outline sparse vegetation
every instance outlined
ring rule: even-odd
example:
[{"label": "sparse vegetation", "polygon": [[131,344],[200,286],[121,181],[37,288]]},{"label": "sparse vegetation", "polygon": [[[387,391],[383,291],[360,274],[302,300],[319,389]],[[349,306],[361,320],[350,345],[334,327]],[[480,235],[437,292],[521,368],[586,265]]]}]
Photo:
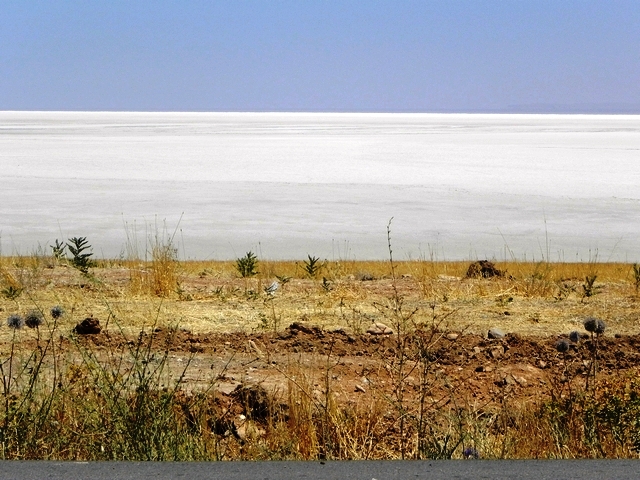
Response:
[{"label": "sparse vegetation", "polygon": [[89,274],[89,269],[96,264],[89,258],[94,254],[91,252],[87,252],[87,250],[91,250],[91,245],[89,245],[86,237],[74,237],[69,239],[67,246],[72,255],[71,262],[72,266],[80,271],[83,275],[88,276]]},{"label": "sparse vegetation", "polygon": [[60,261],[65,259],[65,252],[67,245],[65,244],[61,241],[57,239],[56,239],[53,246],[52,244],[50,247],[52,250],[52,255],[55,260]]},{"label": "sparse vegetation", "polygon": [[[150,258],[103,262],[93,261],[86,237],[68,240],[79,258],[95,281],[83,283],[64,264],[42,269],[40,259],[1,257],[0,336],[0,457],[17,459],[114,460],[341,459],[408,458],[521,458],[636,457],[640,444],[640,383],[636,380],[640,367],[633,353],[640,329],[634,319],[637,281],[629,278],[630,264],[598,264],[597,285],[593,264],[495,263],[502,275],[467,277],[469,262],[398,261],[393,257],[389,225],[389,262],[322,262],[311,256],[302,263],[261,261],[252,253],[231,262],[180,262],[174,245],[164,237],[149,250]],[[73,333],[77,322],[98,317],[103,331],[95,336]],[[388,324],[393,333],[376,335],[364,333],[373,322]],[[503,339],[487,340],[487,330],[498,325],[509,333]],[[140,272],[143,288],[133,289],[134,271]],[[245,290],[248,279],[253,277],[250,294]]]},{"label": "sparse vegetation", "polygon": [[308,259],[304,261],[304,269],[307,274],[310,278],[315,278],[319,273],[323,266],[319,258],[314,256],[308,255]]},{"label": "sparse vegetation", "polygon": [[238,272],[242,278],[247,278],[252,277],[258,274],[257,268],[258,262],[256,255],[252,251],[248,251],[245,256],[237,259],[236,262],[236,268]]}]

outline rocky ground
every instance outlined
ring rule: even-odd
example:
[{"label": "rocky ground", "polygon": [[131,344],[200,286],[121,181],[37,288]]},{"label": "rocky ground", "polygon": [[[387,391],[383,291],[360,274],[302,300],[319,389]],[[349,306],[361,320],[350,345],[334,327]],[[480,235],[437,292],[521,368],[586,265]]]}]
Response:
[{"label": "rocky ground", "polygon": [[[328,387],[339,403],[356,403],[372,398],[393,398],[395,390],[401,382],[408,396],[416,395],[427,385],[429,398],[434,402],[453,393],[460,402],[476,405],[497,405],[505,399],[520,403],[548,397],[567,383],[577,385],[585,382],[596,343],[585,331],[577,343],[567,340],[570,349],[565,353],[558,351],[556,345],[560,337],[537,337],[508,334],[501,338],[442,332],[417,331],[403,338],[394,334],[353,334],[341,329],[326,331],[319,327],[296,322],[281,333],[194,334],[185,330],[159,329],[128,340],[119,335],[106,332],[81,337],[80,344],[96,352],[129,352],[141,339],[145,345],[150,340],[158,354],[167,351],[167,360],[174,379],[183,374],[187,389],[205,388],[213,383],[222,395],[231,396],[239,388],[258,385],[276,397],[286,395],[288,382],[302,380],[310,395],[322,398]],[[631,375],[640,365],[640,335],[617,335],[598,338],[597,353],[598,376],[605,377]],[[406,355],[402,381],[398,375],[400,353]],[[420,366],[428,367],[426,377],[420,375]]]}]

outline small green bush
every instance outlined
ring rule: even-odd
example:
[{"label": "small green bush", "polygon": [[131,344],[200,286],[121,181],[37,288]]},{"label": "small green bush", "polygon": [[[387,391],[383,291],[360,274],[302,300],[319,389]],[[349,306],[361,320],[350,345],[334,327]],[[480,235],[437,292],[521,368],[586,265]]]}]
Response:
[{"label": "small green bush", "polygon": [[85,252],[91,249],[91,245],[88,244],[86,237],[74,237],[69,239],[67,246],[73,257],[71,261],[72,266],[77,269],[85,275],[89,275],[89,269],[96,264],[89,258],[94,254]]},{"label": "small green bush", "polygon": [[237,270],[243,278],[246,278],[254,276],[258,274],[257,267],[258,262],[257,258],[253,252],[249,251],[245,256],[237,259],[236,262],[236,268]]}]

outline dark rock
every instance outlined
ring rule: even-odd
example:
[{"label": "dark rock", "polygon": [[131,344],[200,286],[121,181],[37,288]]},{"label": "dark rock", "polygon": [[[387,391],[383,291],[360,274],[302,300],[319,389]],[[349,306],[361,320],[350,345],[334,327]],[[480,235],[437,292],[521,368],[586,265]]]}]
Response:
[{"label": "dark rock", "polygon": [[289,330],[293,333],[297,333],[298,331],[309,334],[318,334],[322,332],[322,329],[318,326],[314,325],[310,325],[302,322],[294,322],[289,326]]}]

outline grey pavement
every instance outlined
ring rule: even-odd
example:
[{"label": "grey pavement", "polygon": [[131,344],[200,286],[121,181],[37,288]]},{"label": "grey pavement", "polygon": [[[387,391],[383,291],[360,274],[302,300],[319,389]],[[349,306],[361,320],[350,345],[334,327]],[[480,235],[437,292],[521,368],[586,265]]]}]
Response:
[{"label": "grey pavement", "polygon": [[576,479],[625,479],[640,478],[640,461],[635,460],[471,460],[441,461],[357,461],[299,462],[295,461],[245,462],[64,462],[38,461],[0,461],[0,479],[7,479],[222,479],[226,480],[255,479],[265,480],[286,479],[347,479],[370,480],[407,479],[511,479],[515,478],[543,480]]}]

